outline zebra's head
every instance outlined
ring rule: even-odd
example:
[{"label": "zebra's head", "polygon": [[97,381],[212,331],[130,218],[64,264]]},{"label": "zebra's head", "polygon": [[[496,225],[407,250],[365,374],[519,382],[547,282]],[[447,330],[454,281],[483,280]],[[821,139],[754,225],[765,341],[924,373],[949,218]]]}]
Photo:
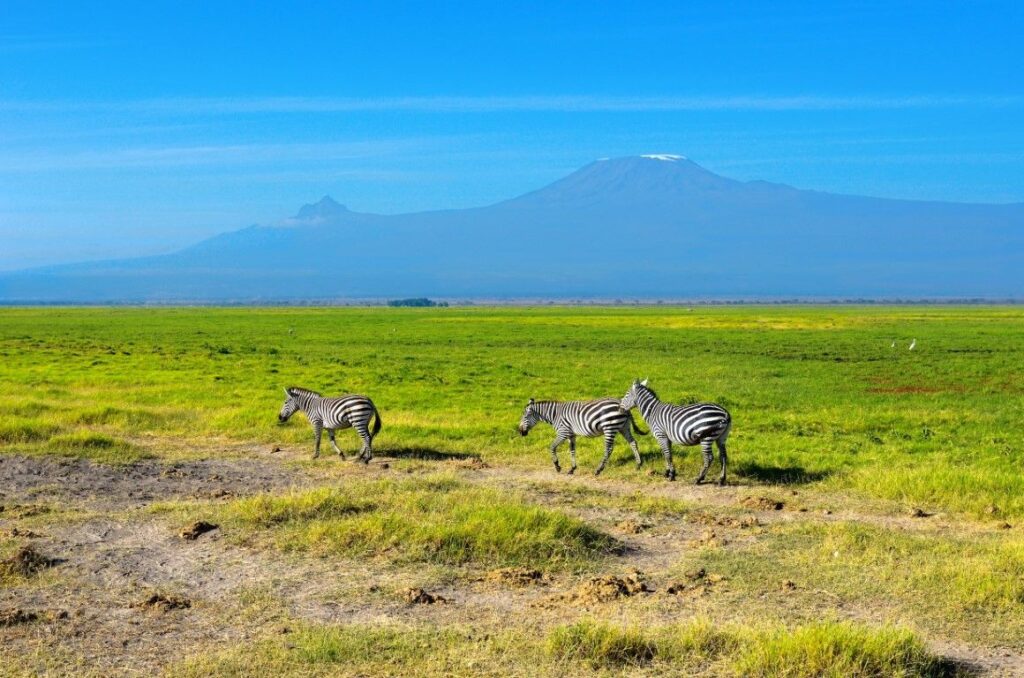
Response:
[{"label": "zebra's head", "polygon": [[628,411],[637,406],[639,394],[642,389],[647,390],[648,379],[641,380],[636,379],[632,384],[620,403],[621,409]]},{"label": "zebra's head", "polygon": [[518,430],[521,436],[526,436],[529,432],[540,420],[539,415],[535,408],[535,402],[532,397],[524,410],[518,428]]},{"label": "zebra's head", "polygon": [[299,409],[299,405],[292,389],[285,388],[286,399],[278,415],[279,422],[284,423]]}]

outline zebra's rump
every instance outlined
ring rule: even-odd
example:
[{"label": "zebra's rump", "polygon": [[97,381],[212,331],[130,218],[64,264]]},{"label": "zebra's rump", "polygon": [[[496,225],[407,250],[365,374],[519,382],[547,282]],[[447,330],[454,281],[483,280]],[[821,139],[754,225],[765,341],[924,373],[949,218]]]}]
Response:
[{"label": "zebra's rump", "polygon": [[664,427],[671,430],[673,440],[683,444],[690,445],[697,444],[703,440],[717,438],[727,430],[731,423],[731,414],[721,406],[711,403],[699,403],[684,407],[672,406],[668,412],[670,421],[666,422],[669,426]]},{"label": "zebra's rump", "polygon": [[368,397],[356,394],[349,394],[341,396],[321,399],[320,410],[323,417],[324,427],[329,428],[344,428],[350,426],[355,426],[369,422],[375,411],[375,407],[373,403]]}]

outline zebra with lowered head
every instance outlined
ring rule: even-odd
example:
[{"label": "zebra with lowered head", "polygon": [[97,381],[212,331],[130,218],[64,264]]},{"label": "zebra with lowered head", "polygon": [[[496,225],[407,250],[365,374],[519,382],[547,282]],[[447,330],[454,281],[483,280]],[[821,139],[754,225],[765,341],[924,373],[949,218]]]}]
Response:
[{"label": "zebra with lowered head", "polygon": [[702,483],[713,460],[712,443],[717,444],[721,466],[718,484],[725,485],[727,463],[726,442],[732,426],[731,414],[721,406],[710,403],[701,403],[685,406],[678,406],[660,401],[646,380],[635,380],[620,403],[624,411],[637,407],[661,447],[666,465],[666,477],[675,481],[676,472],[672,458],[672,443],[687,445],[701,445],[703,457],[703,466],[696,480],[697,485]]},{"label": "zebra with lowered head", "polygon": [[[342,459],[346,457],[335,441],[335,430],[350,428],[355,428],[362,441],[362,445],[358,458],[367,464],[372,458],[372,441],[382,428],[380,413],[371,400],[364,395],[350,394],[337,397],[323,397],[320,393],[299,387],[290,387],[285,389],[287,398],[279,414],[279,422],[284,423],[298,410],[304,412],[314,431],[315,446],[313,458],[318,458],[323,428],[327,430],[330,442],[334,449]],[[368,428],[372,417],[374,420],[373,429]]]},{"label": "zebra with lowered head", "polygon": [[556,437],[550,447],[552,458],[556,472],[561,472],[557,451],[562,442],[569,441],[571,467],[567,473],[572,474],[577,469],[576,450],[576,435],[587,437],[603,436],[605,441],[604,456],[594,475],[599,475],[606,466],[612,451],[616,435],[621,433],[631,448],[638,468],[643,464],[637,444],[630,429],[641,435],[648,434],[637,426],[630,412],[623,410],[615,398],[607,398],[589,401],[535,401],[532,397],[524,410],[518,429],[521,436],[526,436],[538,422],[543,421],[555,427]]}]

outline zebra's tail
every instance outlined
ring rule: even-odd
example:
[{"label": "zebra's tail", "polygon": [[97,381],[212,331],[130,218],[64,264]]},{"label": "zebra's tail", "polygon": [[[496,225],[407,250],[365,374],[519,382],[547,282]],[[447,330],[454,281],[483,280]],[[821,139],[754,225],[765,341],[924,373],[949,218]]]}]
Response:
[{"label": "zebra's tail", "polygon": [[630,423],[634,432],[639,435],[648,435],[650,431],[645,431],[640,428],[637,424],[634,419],[631,411],[627,413]]},{"label": "zebra's tail", "polygon": [[371,439],[378,434],[382,427],[382,423],[379,411],[374,405],[374,414],[375,420],[373,426],[371,434]]}]

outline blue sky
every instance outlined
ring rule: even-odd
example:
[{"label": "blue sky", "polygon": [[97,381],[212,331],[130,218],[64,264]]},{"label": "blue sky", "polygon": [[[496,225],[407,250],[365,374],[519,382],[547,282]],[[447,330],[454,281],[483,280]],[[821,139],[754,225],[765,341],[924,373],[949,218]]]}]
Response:
[{"label": "blue sky", "polygon": [[167,252],[211,234],[278,219],[326,193],[355,210],[389,213],[487,204],[541,186],[598,157],[660,152],[683,154],[715,172],[741,179],[767,179],[806,188],[892,197],[987,202],[1024,202],[1024,4],[1015,2],[621,3],[284,3],[272,8],[251,3],[47,3],[6,0],[0,18],[0,262],[0,270],[57,262]]}]

